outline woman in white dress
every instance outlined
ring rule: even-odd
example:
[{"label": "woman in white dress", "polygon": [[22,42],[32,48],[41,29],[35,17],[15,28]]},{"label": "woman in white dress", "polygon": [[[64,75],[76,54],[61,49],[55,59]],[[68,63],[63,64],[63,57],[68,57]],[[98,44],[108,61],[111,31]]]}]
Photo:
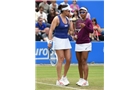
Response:
[{"label": "woman in white dress", "polygon": [[83,23],[80,23],[81,28],[80,31],[78,31],[76,39],[76,45],[75,47],[76,55],[78,62],[78,66],[80,79],[79,80],[76,84],[80,86],[88,86],[89,84],[87,78],[88,80],[88,67],[87,62],[89,50],[90,52],[92,48],[92,45],[90,41],[89,34],[89,33],[93,33],[93,28],[92,21],[88,18],[86,18],[86,16],[88,12],[88,11],[85,7],[81,7],[80,10],[80,15],[83,21],[81,22]]},{"label": "woman in white dress", "polygon": [[[53,48],[56,52],[58,57],[58,62],[56,66],[58,80],[56,81],[56,85],[66,85],[70,84],[70,83],[67,78],[66,76],[70,65],[71,57],[71,46],[68,36],[68,30],[72,30],[73,32],[73,27],[71,23],[68,19],[67,17],[70,13],[70,7],[69,7],[66,5],[61,5],[57,8],[61,10],[61,14],[55,17],[52,22],[49,33],[49,37],[48,48],[51,48],[52,44],[53,41]],[[61,75],[62,65],[65,58],[66,62],[66,63],[64,67],[64,72],[62,78]],[[55,37],[52,37],[52,33],[53,35]]]}]

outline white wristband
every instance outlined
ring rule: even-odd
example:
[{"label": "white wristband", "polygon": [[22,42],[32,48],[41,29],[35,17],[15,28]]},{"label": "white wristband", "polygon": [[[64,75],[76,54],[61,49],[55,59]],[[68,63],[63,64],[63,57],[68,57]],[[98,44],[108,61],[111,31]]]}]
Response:
[{"label": "white wristband", "polygon": [[51,44],[52,44],[52,40],[49,40],[48,43]]}]

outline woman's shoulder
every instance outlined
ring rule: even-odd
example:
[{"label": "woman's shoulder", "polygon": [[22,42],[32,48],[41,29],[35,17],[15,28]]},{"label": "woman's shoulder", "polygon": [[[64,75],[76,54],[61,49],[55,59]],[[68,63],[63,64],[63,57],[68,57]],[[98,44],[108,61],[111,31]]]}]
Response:
[{"label": "woman's shoulder", "polygon": [[60,21],[59,20],[60,16],[58,15],[57,14],[54,18],[54,20]]}]

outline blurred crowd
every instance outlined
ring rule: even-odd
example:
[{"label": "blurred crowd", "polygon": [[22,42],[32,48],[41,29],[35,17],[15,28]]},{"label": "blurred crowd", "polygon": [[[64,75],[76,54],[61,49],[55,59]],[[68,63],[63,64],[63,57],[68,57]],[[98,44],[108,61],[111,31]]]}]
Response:
[{"label": "blurred crowd", "polygon": [[[51,25],[51,21],[52,23],[53,18],[61,13],[59,9],[59,5],[56,2],[56,0],[36,0],[35,3],[35,37],[36,41],[47,41],[48,39],[49,30]],[[93,27],[94,32],[89,34],[89,37],[91,41],[104,41],[104,30],[99,27],[101,26],[97,23],[97,19],[95,18],[91,18],[90,13],[91,12],[88,12],[86,17],[90,19],[92,21]],[[68,15],[69,20],[73,22],[73,24],[75,23],[76,20],[80,18],[79,11],[80,6],[78,5],[77,0],[73,0],[71,5],[68,2],[68,0],[65,0],[61,3],[59,4],[64,5],[68,5],[71,9],[69,17]],[[69,38],[70,41],[74,41],[74,37],[75,33],[71,32],[68,32]],[[73,27],[74,29],[76,28],[74,27]],[[72,25],[74,26],[75,26],[75,25]]]}]

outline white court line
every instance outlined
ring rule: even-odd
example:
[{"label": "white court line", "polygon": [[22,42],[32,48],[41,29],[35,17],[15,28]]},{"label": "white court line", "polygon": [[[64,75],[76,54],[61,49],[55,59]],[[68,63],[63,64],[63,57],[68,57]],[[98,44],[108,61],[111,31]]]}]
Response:
[{"label": "white court line", "polygon": [[60,86],[52,84],[45,83],[41,82],[37,82],[35,83],[41,84],[53,86],[64,88],[66,88],[74,90],[88,90],[86,89],[80,89],[71,87],[65,86]]}]

